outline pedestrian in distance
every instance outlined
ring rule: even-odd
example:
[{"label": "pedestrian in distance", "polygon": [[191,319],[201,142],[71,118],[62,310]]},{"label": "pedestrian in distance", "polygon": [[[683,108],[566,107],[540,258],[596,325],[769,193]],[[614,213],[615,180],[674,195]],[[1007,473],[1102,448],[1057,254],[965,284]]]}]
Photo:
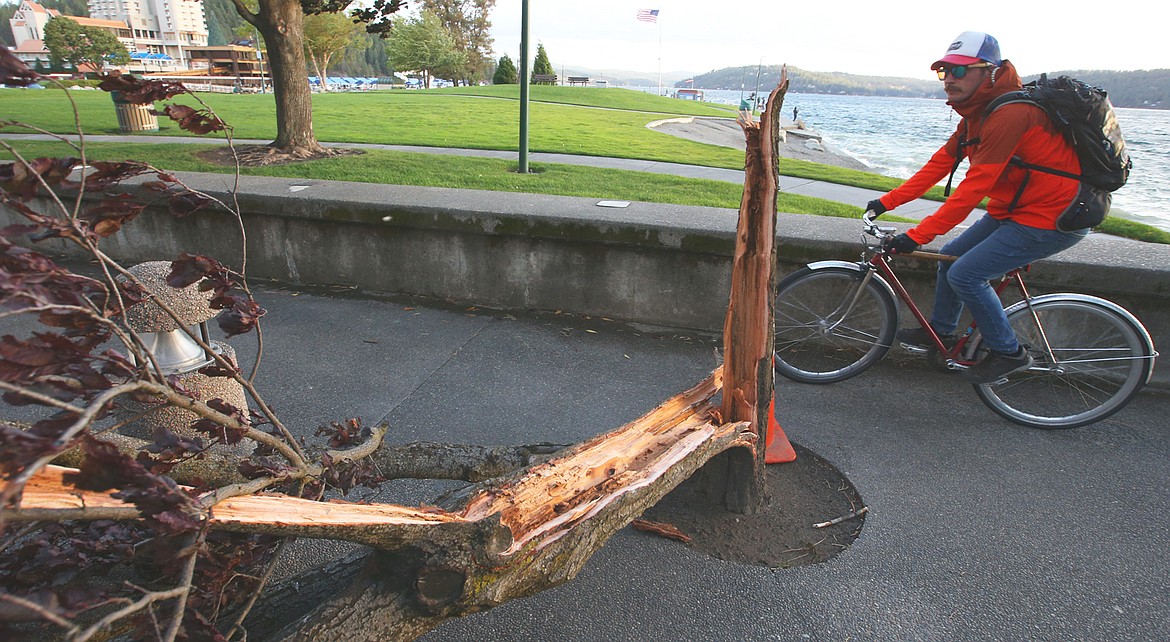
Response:
[{"label": "pedestrian in distance", "polygon": [[[990,352],[978,363],[961,374],[971,383],[990,383],[1031,366],[1034,360],[1020,343],[989,280],[1073,246],[1089,233],[1089,229],[1058,231],[1055,220],[1067,209],[1077,205],[1079,180],[1043,172],[1033,172],[1009,162],[1015,157],[1027,163],[1054,168],[1076,176],[1081,171],[1076,152],[1055,128],[1047,114],[1035,104],[1011,103],[986,114],[987,107],[995,98],[1023,87],[1013,63],[1002,58],[998,41],[987,33],[968,31],[960,34],[931,66],[943,83],[948,104],[962,117],[954,133],[918,172],[901,186],[867,204],[867,209],[879,215],[918,198],[954,171],[965,157],[970,162],[965,176],[952,193],[948,181],[946,202],[914,227],[884,242],[888,251],[907,254],[961,224],[985,197],[989,199],[987,214],[941,248],[941,253],[959,257],[954,263],[940,262],[930,325],[946,343],[953,342],[962,310],[966,308],[975,320]],[[925,347],[932,345],[924,328],[899,330],[898,342]]]}]

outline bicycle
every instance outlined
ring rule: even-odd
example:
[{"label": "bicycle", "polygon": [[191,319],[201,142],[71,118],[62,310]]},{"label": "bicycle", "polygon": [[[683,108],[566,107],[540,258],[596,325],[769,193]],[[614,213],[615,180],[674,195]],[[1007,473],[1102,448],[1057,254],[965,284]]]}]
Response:
[{"label": "bicycle", "polygon": [[[1023,275],[1028,265],[1004,275],[994,287],[1000,298],[1013,283],[1022,300],[1005,307],[1008,318],[1022,345],[1028,349],[1036,362],[1026,370],[987,384],[974,384],[976,394],[990,409],[1010,421],[1033,428],[1060,429],[1079,427],[1105,419],[1123,408],[1150,379],[1157,354],[1148,331],[1134,315],[1116,303],[1090,295],[1063,293],[1030,296]],[[943,344],[890,265],[893,256],[952,262],[956,257],[921,251],[899,255],[882,249],[882,240],[894,236],[897,228],[876,226],[873,211],[862,216],[864,229],[862,261],[827,260],[811,263],[783,279],[778,285],[776,301],[775,369],[779,374],[801,383],[830,384],[858,375],[883,358],[892,346],[900,322],[896,298],[903,301],[934,344],[929,349],[902,345],[913,352],[926,353],[931,362],[951,372],[970,368],[986,350],[973,321],[951,346]]]}]

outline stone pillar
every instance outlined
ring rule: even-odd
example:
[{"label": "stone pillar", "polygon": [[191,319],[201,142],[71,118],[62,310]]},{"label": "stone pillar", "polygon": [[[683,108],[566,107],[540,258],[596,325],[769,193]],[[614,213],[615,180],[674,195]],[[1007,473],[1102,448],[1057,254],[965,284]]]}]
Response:
[{"label": "stone pillar", "polygon": [[[212,362],[212,358],[186,336],[177,322],[152,300],[146,300],[126,310],[128,323],[155,357],[164,373],[177,377],[179,384],[202,402],[218,398],[247,414],[247,398],[241,384],[229,377],[210,376],[197,372]],[[220,341],[212,341],[207,337],[206,322],[219,313],[209,307],[211,293],[199,290],[198,283],[179,290],[166,285],[165,279],[171,268],[169,261],[154,261],[135,265],[128,270],[152,293],[160,299],[181,318],[182,324],[203,337],[216,353],[235,365],[235,354],[230,345]],[[148,403],[126,400],[120,405],[119,416],[124,420],[146,413],[123,428],[125,435],[150,440],[157,429],[164,428],[186,437],[203,436],[189,427],[198,417],[189,411],[169,406],[153,407]],[[251,442],[245,441],[235,446],[216,446],[218,450],[242,457],[251,451]]]}]

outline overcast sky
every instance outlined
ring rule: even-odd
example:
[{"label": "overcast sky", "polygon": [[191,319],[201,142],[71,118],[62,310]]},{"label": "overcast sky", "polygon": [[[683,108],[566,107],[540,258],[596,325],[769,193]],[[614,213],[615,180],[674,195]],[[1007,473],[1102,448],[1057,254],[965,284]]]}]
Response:
[{"label": "overcast sky", "polygon": [[[1105,4],[1083,0],[1017,0],[1006,4],[948,3],[937,0],[807,0],[799,3],[780,0],[721,1],[717,0],[529,0],[531,55],[535,55],[537,41],[543,43],[554,66],[617,69],[657,73],[661,54],[661,70],[700,73],[726,67],[786,64],[806,70],[932,79],[929,64],[940,57],[955,36],[966,30],[986,30],[998,39],[1005,57],[1012,60],[1023,75],[1069,69],[1105,69],[1124,70],[1170,68],[1170,53],[1164,19],[1155,17],[1133,0]],[[518,60],[522,0],[499,0],[491,15],[497,56],[506,54]],[[638,9],[659,9],[658,24],[637,21]]]}]

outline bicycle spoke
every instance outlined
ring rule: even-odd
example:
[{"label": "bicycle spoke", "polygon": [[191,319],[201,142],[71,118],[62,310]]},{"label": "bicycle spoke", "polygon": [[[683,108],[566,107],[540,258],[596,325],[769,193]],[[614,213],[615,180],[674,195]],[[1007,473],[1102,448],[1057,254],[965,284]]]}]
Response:
[{"label": "bicycle spoke", "polygon": [[859,274],[855,271],[835,268],[812,270],[806,268],[782,282],[778,289],[776,308],[776,368],[779,373],[799,381],[819,383],[838,381],[860,372],[882,356],[890,343],[896,311],[890,296],[871,281],[859,294]]},{"label": "bicycle spoke", "polygon": [[980,397],[996,412],[1018,423],[1043,428],[1066,428],[1099,421],[1120,409],[1140,389],[1151,366],[1152,349],[1135,329],[1136,320],[1129,321],[1108,304],[1099,304],[1076,295],[1055,295],[1033,305],[1052,353],[1046,353],[1045,344],[1029,312],[1020,308],[1009,317],[1021,341],[1030,345],[1037,364],[1025,372],[1013,375],[1006,383],[976,387]]}]

